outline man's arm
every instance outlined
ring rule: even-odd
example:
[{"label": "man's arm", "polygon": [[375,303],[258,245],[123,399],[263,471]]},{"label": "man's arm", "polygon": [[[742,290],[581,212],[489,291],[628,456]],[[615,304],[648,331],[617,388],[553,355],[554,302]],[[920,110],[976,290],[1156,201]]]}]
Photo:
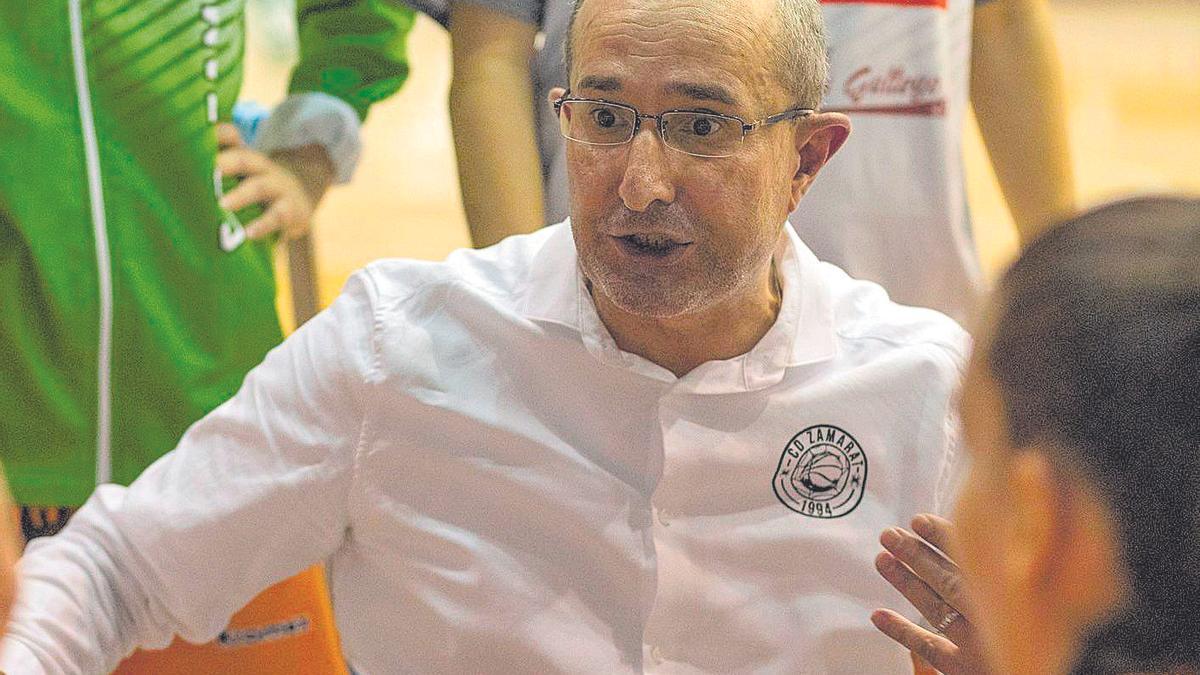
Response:
[{"label": "man's arm", "polygon": [[363,422],[363,384],[372,360],[372,292],[363,276],[355,276],[332,307],[302,327],[249,374],[237,395],[188,429],[177,448],[147,469],[129,488],[102,485],[58,536],[33,541],[20,564],[21,588],[0,656],[0,671],[13,673],[108,672],[136,646],[164,647],[176,633],[189,641],[204,642],[219,634],[231,615],[261,590],[329,556],[341,543],[348,525],[355,457]]},{"label": "man's arm", "polygon": [[415,20],[415,12],[398,2],[378,0],[297,0],[297,11],[300,57],[291,77],[289,93],[319,92],[344,100],[355,112],[359,120],[364,120],[371,105],[397,92],[408,77],[407,38]]},{"label": "man's arm", "polygon": [[[359,126],[366,116],[370,106],[398,91],[408,77],[407,39],[415,20],[415,12],[399,3],[376,0],[346,0],[339,2],[320,0],[297,0],[297,19],[300,57],[289,82],[289,96],[264,123],[255,144],[256,149],[278,160],[285,159],[279,152],[311,146],[322,148],[333,169],[333,177],[339,184],[349,181],[360,154]],[[308,182],[311,177],[298,173],[302,181]]]},{"label": "man's arm", "polygon": [[977,6],[974,19],[971,76],[971,98],[983,138],[1023,245],[1029,242],[1048,225],[1076,208],[1061,78],[1051,32],[1049,12],[1045,0],[994,0]]},{"label": "man's arm", "polygon": [[257,239],[278,231],[290,238],[306,234],[318,203],[332,184],[349,182],[361,154],[360,125],[371,104],[398,91],[409,73],[406,51],[407,38],[416,13],[397,4],[366,0],[331,3],[320,0],[300,0],[296,6],[301,58],[292,75],[288,96],[263,123],[252,148],[243,147],[235,132],[226,129],[219,135],[222,151],[218,164],[239,169],[242,183],[223,200],[222,207],[236,211],[254,203],[262,206],[263,214],[247,227],[247,236]]},{"label": "man's arm", "polygon": [[449,103],[463,204],[474,245],[482,248],[513,234],[531,232],[544,225],[542,176],[535,137],[535,120],[531,70],[536,26],[471,2],[454,2],[451,11],[450,26],[453,66]]}]

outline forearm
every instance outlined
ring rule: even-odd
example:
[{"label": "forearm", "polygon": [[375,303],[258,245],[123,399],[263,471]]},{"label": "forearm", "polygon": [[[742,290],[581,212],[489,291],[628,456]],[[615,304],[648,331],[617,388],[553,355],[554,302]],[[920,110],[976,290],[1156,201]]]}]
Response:
[{"label": "forearm", "polygon": [[480,248],[497,242],[509,235],[534,231],[544,224],[541,167],[536,144],[530,61],[534,28],[494,12],[463,3],[454,7],[451,22],[454,67],[449,104],[464,209],[474,245]]},{"label": "forearm", "polygon": [[12,673],[75,672],[108,672],[138,644],[164,648],[176,630],[166,615],[155,615],[148,600],[150,593],[142,584],[150,581],[150,575],[139,573],[136,553],[106,517],[122,502],[126,488],[104,485],[59,536],[32,541],[20,565],[21,583],[11,625],[0,650],[0,671]]},{"label": "forearm", "polygon": [[975,14],[971,84],[971,97],[982,135],[1002,190],[1016,224],[1022,245],[1034,239],[1045,227],[1075,210],[1075,195],[1066,122],[1067,115],[1058,60],[1054,47],[1049,12],[1044,0],[996,0],[980,7]]},{"label": "forearm", "polygon": [[543,191],[540,166],[535,141],[531,105],[517,102],[530,100],[529,87],[505,90],[512,99],[509,104],[514,108],[501,125],[481,110],[496,104],[494,92],[481,91],[482,87],[468,85],[452,87],[450,98],[451,118],[463,205],[475,247],[485,247],[513,234],[532,232],[543,225]]}]

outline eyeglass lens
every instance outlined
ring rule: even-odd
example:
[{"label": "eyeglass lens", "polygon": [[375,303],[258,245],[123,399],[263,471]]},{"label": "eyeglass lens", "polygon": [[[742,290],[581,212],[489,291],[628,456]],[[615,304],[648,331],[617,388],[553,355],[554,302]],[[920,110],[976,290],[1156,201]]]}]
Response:
[{"label": "eyeglass lens", "polygon": [[[734,152],[742,139],[742,125],[735,120],[709,113],[684,111],[662,113],[663,142],[668,146],[689,154],[710,157],[728,156]],[[636,113],[631,109],[606,103],[586,101],[563,101],[559,118],[563,135],[570,140],[595,145],[616,145],[626,143],[632,139],[637,122]]]}]

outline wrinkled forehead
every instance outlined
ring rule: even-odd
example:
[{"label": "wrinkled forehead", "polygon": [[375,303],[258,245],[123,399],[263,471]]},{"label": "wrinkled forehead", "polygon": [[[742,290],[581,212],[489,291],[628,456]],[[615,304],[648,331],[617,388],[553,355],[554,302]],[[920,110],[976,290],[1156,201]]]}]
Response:
[{"label": "wrinkled forehead", "polygon": [[712,80],[728,89],[752,89],[764,84],[768,74],[767,34],[775,29],[777,0],[585,0],[577,18],[574,33],[572,70],[570,77],[572,89],[577,89],[581,81],[599,78],[636,80],[645,84],[647,75],[675,80]]}]

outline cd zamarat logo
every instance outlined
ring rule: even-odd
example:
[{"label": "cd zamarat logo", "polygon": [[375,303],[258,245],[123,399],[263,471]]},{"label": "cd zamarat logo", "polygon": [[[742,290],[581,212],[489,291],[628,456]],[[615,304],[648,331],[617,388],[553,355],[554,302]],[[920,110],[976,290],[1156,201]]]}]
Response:
[{"label": "cd zamarat logo", "polygon": [[794,436],[784,449],[774,476],[773,484],[776,497],[788,508],[803,515],[818,518],[837,518],[851,513],[860,502],[865,488],[867,473],[867,458],[864,450],[850,434],[835,426],[822,424],[808,427]]}]

